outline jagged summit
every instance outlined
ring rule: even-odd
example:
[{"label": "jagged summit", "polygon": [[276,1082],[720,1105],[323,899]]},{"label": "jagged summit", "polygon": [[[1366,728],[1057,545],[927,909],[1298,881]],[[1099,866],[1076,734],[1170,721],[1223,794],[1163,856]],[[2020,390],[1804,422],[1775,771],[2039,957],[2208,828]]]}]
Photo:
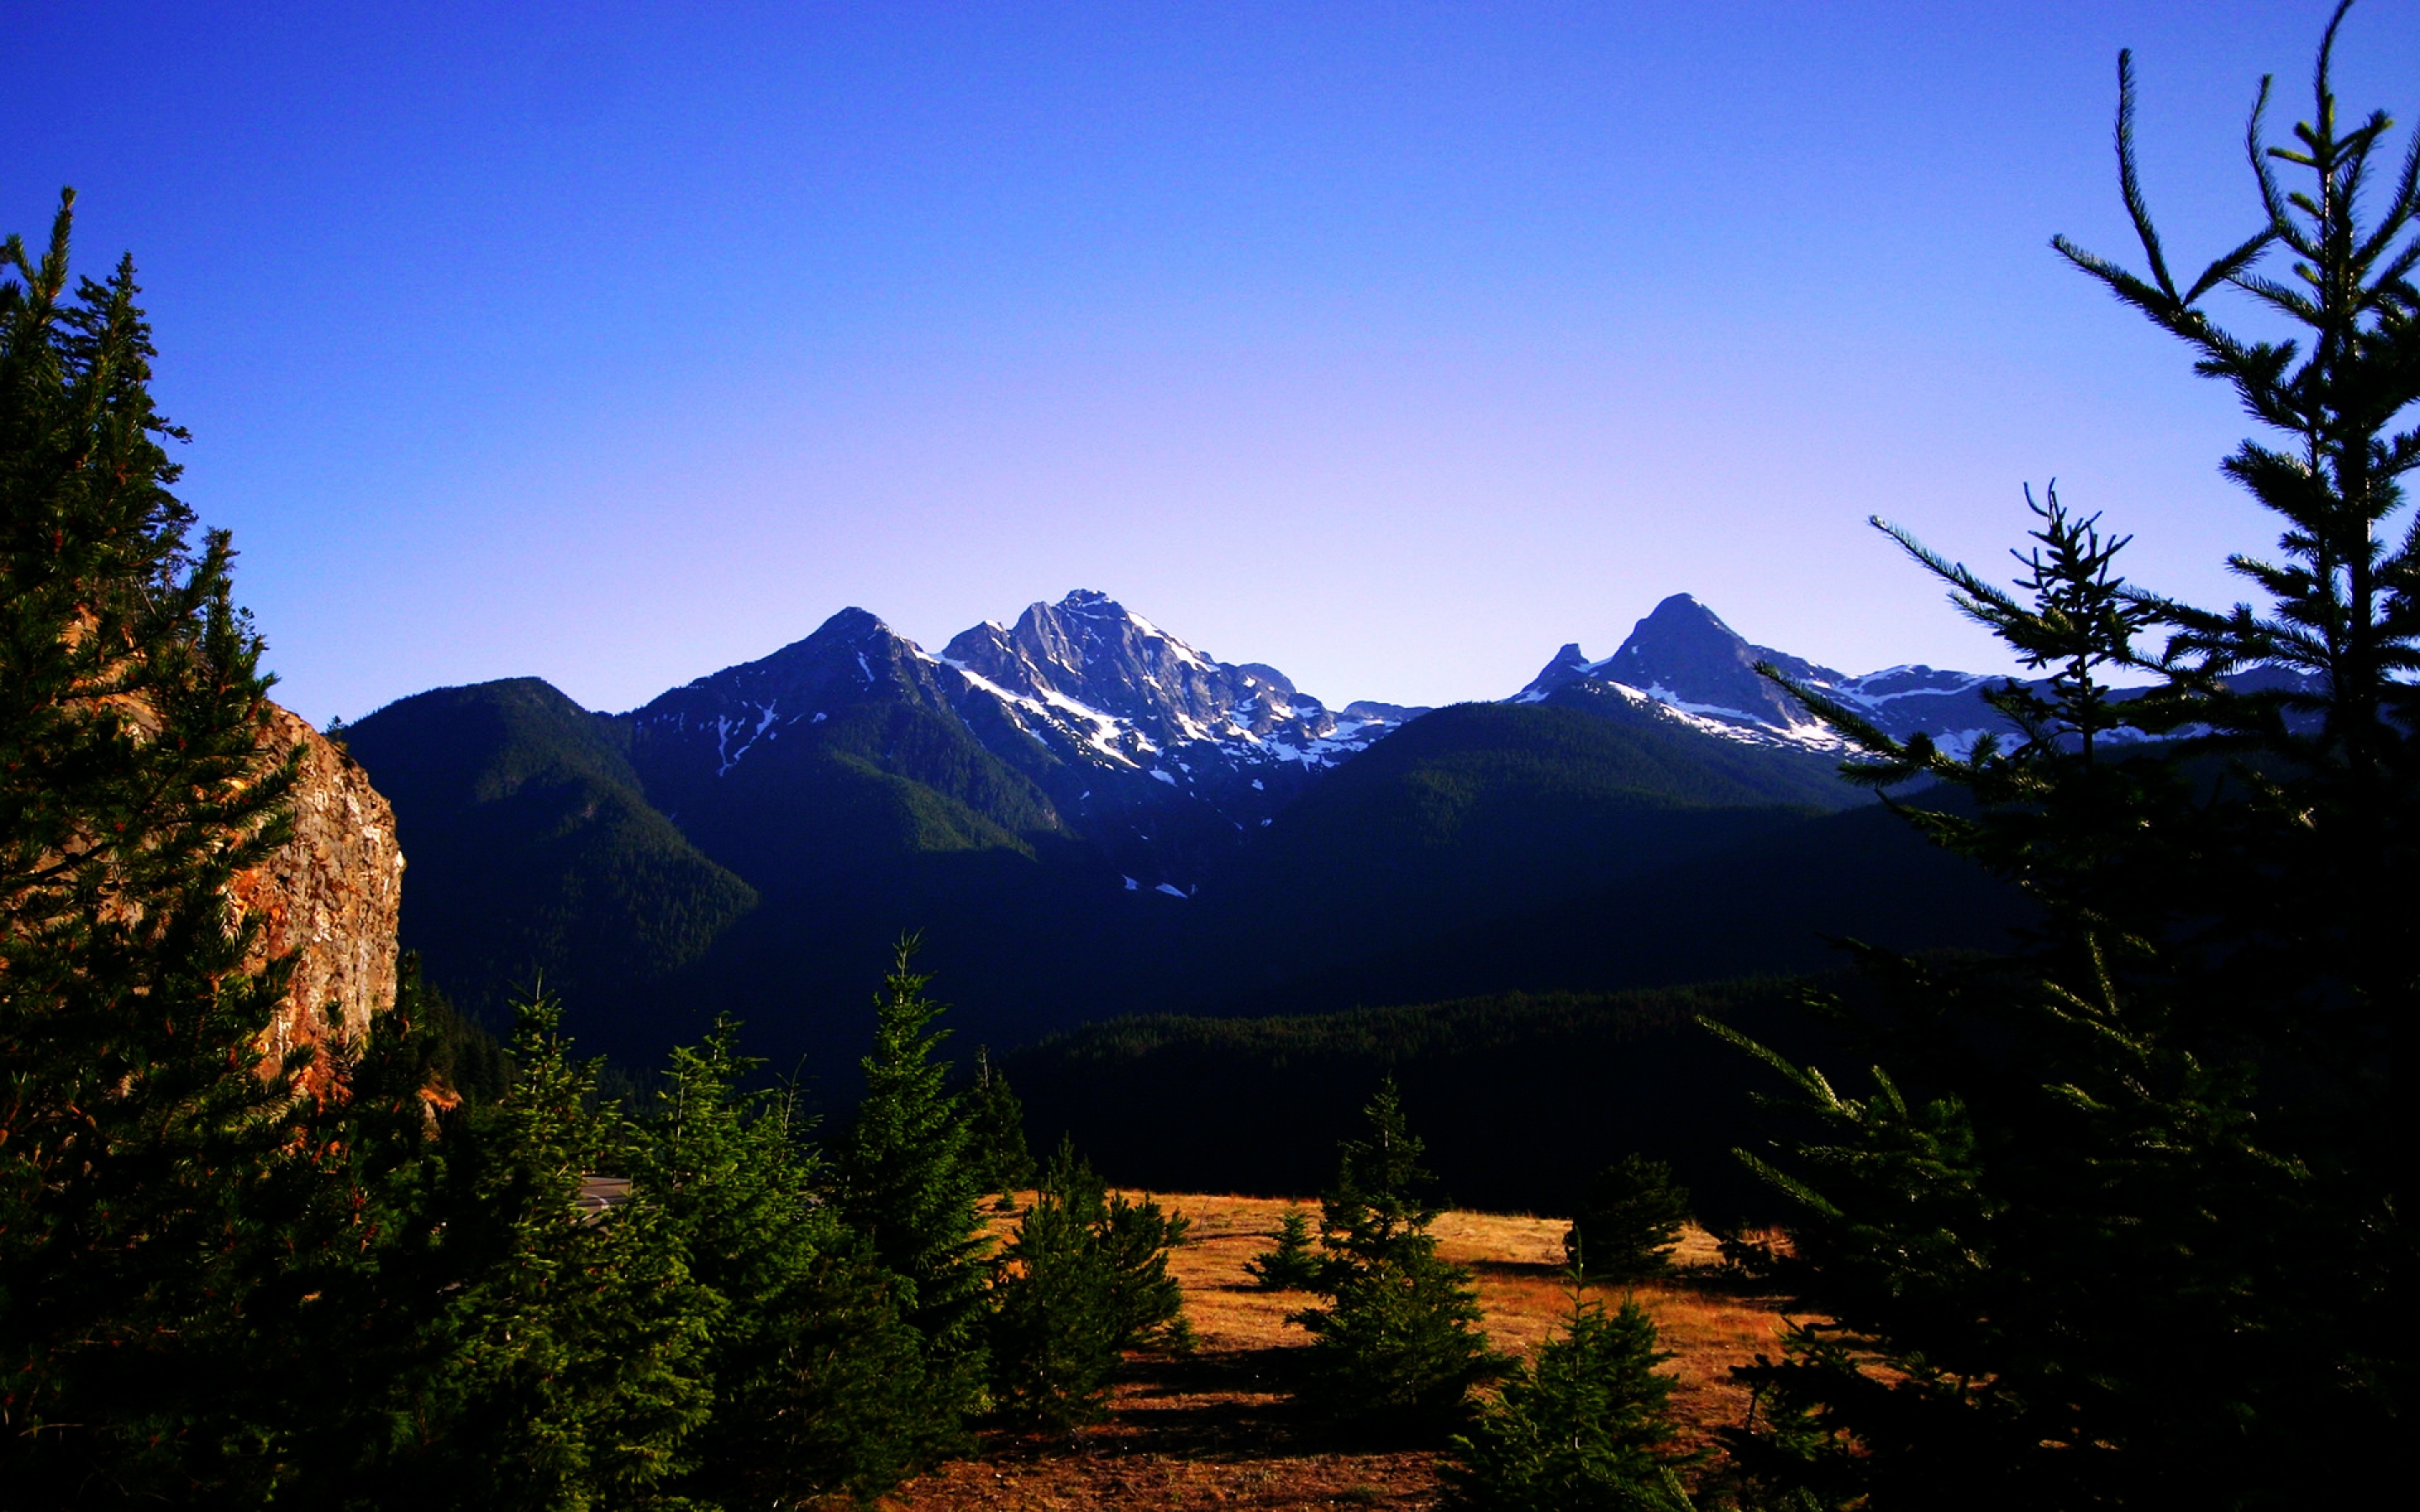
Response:
[{"label": "jagged summit", "polygon": [[1139,721],[1156,745],[1210,737],[1231,701],[1223,697],[1219,665],[1096,590],[1076,590],[1056,605],[1032,603],[1008,628],[986,622],[954,638],[942,654],[943,660],[1024,698],[1047,700],[1055,694],[1120,718]]},{"label": "jagged summit", "polygon": [[1599,671],[1603,676],[1638,689],[1684,712],[1792,727],[1808,722],[1792,699],[1754,669],[1761,662],[1773,664],[1794,680],[1830,685],[1842,681],[1841,674],[1774,649],[1751,644],[1689,594],[1676,594],[1658,604]]},{"label": "jagged summit", "polygon": [[727,803],[712,792],[731,781],[787,783],[812,768],[817,752],[840,741],[851,759],[939,785],[1011,827],[1071,825],[1099,841],[1145,888],[1189,886],[1208,854],[1263,825],[1312,778],[1425,710],[1359,702],[1339,715],[1264,664],[1218,662],[1098,590],[1076,589],[1055,603],[1034,602],[1007,625],[986,620],[955,637],[935,656],[861,608],[843,609],[800,640],[671,690],[628,716],[635,757],[671,803],[694,815]]},{"label": "jagged summit", "polygon": [[1785,677],[1858,708],[1888,732],[1903,736],[1924,729],[1954,748],[2000,722],[1978,696],[1990,677],[1901,666],[1855,678],[1791,654],[1749,642],[1694,595],[1683,593],[1666,597],[1642,618],[1612,656],[1590,661],[1577,644],[1566,644],[1514,701],[1582,703],[1608,697],[1661,710],[1665,715],[1730,739],[1837,749],[1845,743],[1808,714],[1788,692],[1755,670],[1760,663],[1771,665]]},{"label": "jagged summit", "polygon": [[1031,604],[1010,627],[987,621],[952,640],[940,660],[1012,702],[1098,721],[1104,717],[1129,729],[1155,753],[1197,745],[1219,747],[1231,761],[1322,764],[1347,746],[1357,749],[1383,727],[1402,722],[1367,704],[1363,715],[1341,718],[1274,669],[1259,663],[1231,664],[1215,660],[1096,590],[1076,590],[1055,604]]}]

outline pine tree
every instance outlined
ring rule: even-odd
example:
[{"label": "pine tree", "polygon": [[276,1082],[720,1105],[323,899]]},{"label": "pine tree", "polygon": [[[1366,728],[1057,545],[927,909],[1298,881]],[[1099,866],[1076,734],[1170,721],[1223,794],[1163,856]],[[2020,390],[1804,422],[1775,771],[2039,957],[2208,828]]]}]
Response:
[{"label": "pine tree", "polygon": [[1120,1354],[1123,1322],[1112,1292],[1110,1273],[1098,1238],[1108,1215],[1107,1193],[1093,1170],[1063,1142],[1043,1173],[1035,1202],[1002,1253],[990,1350],[995,1399],[1013,1420],[1057,1431],[1101,1416]]},{"label": "pine tree", "polygon": [[1164,1211],[1148,1194],[1137,1202],[1119,1193],[1109,1193],[1097,1238],[1109,1281],[1111,1308],[1118,1324],[1120,1348],[1187,1351],[1195,1339],[1183,1309],[1183,1288],[1169,1268],[1173,1250],[1187,1240],[1191,1220]]},{"label": "pine tree", "polygon": [[381,1504],[556,1511],[659,1504],[694,1462],[691,1440],[712,1412],[709,1340],[727,1311],[724,1300],[691,1277],[675,1218],[654,1183],[635,1183],[620,1205],[585,1215],[577,1207],[584,1177],[644,1169],[643,1136],[616,1105],[597,1098],[596,1066],[571,1060],[558,1003],[540,993],[518,1005],[514,1083],[504,1099],[448,1133],[446,1159],[424,1210],[439,1219],[428,1265],[453,1277],[416,1304],[426,1316],[416,1366],[393,1383],[390,1412],[399,1432],[379,1468]]},{"label": "pine tree", "polygon": [[1673,1356],[1658,1349],[1655,1325],[1632,1298],[1612,1314],[1584,1296],[1582,1276],[1575,1270],[1568,1284],[1569,1311],[1563,1335],[1542,1346],[1533,1362],[1511,1367],[1497,1400],[1477,1415],[1466,1433],[1454,1436],[1440,1472],[1448,1489],[1447,1506],[1476,1512],[1687,1512],[1691,1504],[1673,1473],[1683,1458],[1672,1452],[1668,1400],[1675,1381],[1655,1368]]},{"label": "pine tree", "polygon": [[1337,1415],[1420,1429],[1450,1424],[1462,1415],[1470,1389],[1496,1374],[1504,1363],[1488,1347],[1470,1272],[1441,1259],[1429,1228],[1440,1210],[1416,1195],[1431,1178],[1419,1163],[1423,1144],[1411,1134],[1391,1079],[1365,1108],[1369,1137],[1343,1143],[1337,1185],[1323,1200],[1321,1275],[1314,1288],[1328,1304],[1289,1316],[1313,1335],[1306,1393]]},{"label": "pine tree", "polygon": [[737,1054],[737,1026],[725,1017],[699,1047],[675,1049],[636,1175],[662,1208],[688,1257],[691,1277],[718,1298],[706,1365],[713,1385],[713,1415],[692,1444],[696,1466],[682,1489],[732,1505],[796,1505],[834,1491],[868,1498],[888,1489],[923,1463],[963,1445],[961,1425],[927,1387],[919,1338],[900,1316],[893,1281],[844,1228],[821,1194],[822,1173],[791,1093],[743,1091],[742,1079],[761,1062]]},{"label": "pine tree", "polygon": [[1687,1190],[1672,1182],[1670,1165],[1632,1153],[1592,1177],[1564,1242],[1570,1264],[1593,1278],[1636,1279],[1668,1273],[1671,1252],[1689,1215]]},{"label": "pine tree", "polygon": [[971,1407],[981,1380],[982,1319],[986,1306],[988,1271],[980,1184],[964,1108],[947,1091],[950,1065],[932,1057],[949,1030],[927,1031],[942,1009],[924,995],[929,978],[912,970],[917,940],[911,934],[898,942],[892,969],[877,1000],[874,1053],[862,1060],[867,1092],[840,1156],[840,1199],[844,1220],[866,1239],[878,1261],[899,1280],[907,1318],[926,1340],[938,1394]]},{"label": "pine tree", "polygon": [[999,1194],[1005,1209],[1009,1194],[1024,1189],[1035,1180],[1036,1168],[1027,1142],[1022,1107],[1004,1073],[992,1062],[987,1047],[978,1046],[976,1079],[967,1094],[970,1146],[979,1167],[979,1181],[984,1191]]},{"label": "pine tree", "polygon": [[[1920,736],[1898,743],[1808,688],[1797,692],[1870,754],[1852,775],[1883,788],[1923,777],[1972,801],[1908,811],[1932,836],[2024,888],[2041,911],[2036,936],[2012,959],[1961,967],[1860,949],[1870,988],[1825,1007],[1868,1039],[1876,1063],[1864,1096],[1761,1051],[1793,1084],[1808,1131],[1763,1165],[1802,1208],[1776,1273],[1807,1315],[1784,1359],[1749,1371],[1765,1430],[1734,1436],[1734,1448],[1758,1475],[1829,1504],[1873,1506],[2297,1505],[2347,1496],[2390,1473],[2410,1349],[2390,1283],[2411,1261],[2397,1209],[2397,1087],[2415,1003],[2408,888],[2414,812],[2415,533],[2388,533],[2404,501],[2397,479],[2420,462],[2420,433],[2392,428],[2420,392],[2418,152],[2409,156],[2369,224],[2360,223],[2369,162],[2390,122],[2340,131],[2328,79],[2340,7],[2319,50],[2315,113],[2291,149],[2265,147],[2261,95],[2248,135],[2263,224],[2180,291],[2146,208],[2134,160],[2133,62],[2120,55],[2119,184],[2149,267],[2137,276],[2060,240],[2062,254],[2194,348],[2199,372],[2225,380],[2283,445],[2246,441],[2224,468],[2283,518],[2282,563],[2234,558],[2269,607],[2209,613],[2129,585],[2115,564],[2126,544],[2046,496],[2012,594],[1892,532],[2045,682],[1991,694],[2016,733],[1956,758]],[[2311,347],[2229,335],[2202,305],[2230,288],[2310,329]],[[2259,259],[2281,246],[2297,259],[2291,283],[2260,274]],[[2310,174],[2306,193],[2283,190],[2277,162]],[[2132,697],[2111,685],[2121,671],[2154,680]]]},{"label": "pine tree", "polygon": [[1058,1430],[1101,1416],[1113,1373],[1126,1350],[1189,1347],[1180,1286],[1169,1270],[1170,1254],[1190,1227],[1182,1215],[1168,1215],[1148,1196],[1138,1204],[1107,1190],[1093,1169],[1064,1140],[1042,1175],[1034,1208],[1027,1213],[1002,1255],[991,1324],[991,1358],[996,1399],[1013,1420]]},{"label": "pine tree", "polygon": [[157,413],[147,388],[154,349],[129,259],[103,282],[70,281],[70,192],[39,261],[11,236],[0,292],[0,1482],[31,1505],[89,1499],[258,1494],[275,1480],[275,1446],[257,1426],[283,1389],[264,1365],[250,1308],[275,1281],[287,1224],[311,1184],[289,1079],[308,1054],[255,1071],[286,973],[242,968],[259,923],[228,920],[230,879],[283,843],[294,765],[264,749],[269,708],[257,634],[231,600],[232,546],[224,531],[191,539],[194,515],[170,489],[180,472],[164,447],[186,434]]},{"label": "pine tree", "polygon": [[1276,1245],[1246,1261],[1246,1270],[1260,1289],[1274,1291],[1311,1289],[1321,1276],[1320,1260],[1313,1249],[1307,1217],[1300,1208],[1290,1204],[1281,1217]]}]

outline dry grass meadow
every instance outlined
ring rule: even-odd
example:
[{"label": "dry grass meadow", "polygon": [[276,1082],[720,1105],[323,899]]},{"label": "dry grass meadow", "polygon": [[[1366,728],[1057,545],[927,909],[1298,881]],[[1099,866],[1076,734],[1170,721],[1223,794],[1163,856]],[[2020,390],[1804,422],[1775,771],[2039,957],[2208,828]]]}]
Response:
[{"label": "dry grass meadow", "polygon": [[[893,1512],[970,1507],[1013,1509],[1431,1507],[1437,1493],[1433,1450],[1339,1441],[1293,1411],[1284,1388],[1291,1351],[1304,1348],[1308,1335],[1283,1320],[1306,1297],[1253,1289],[1243,1262],[1273,1242],[1286,1202],[1220,1196],[1160,1196],[1162,1205],[1193,1220],[1191,1234],[1173,1258],[1199,1346],[1188,1359],[1131,1359],[1106,1422],[1065,1437],[987,1435],[981,1455],[910,1483],[879,1504]],[[1746,1398],[1729,1380],[1729,1366],[1777,1350],[1783,1321],[1769,1302],[1693,1284],[1686,1272],[1716,1259],[1712,1239],[1692,1228],[1679,1255],[1683,1276],[1639,1288],[1636,1295],[1655,1319],[1676,1379],[1675,1406],[1692,1440],[1743,1416]],[[1435,1224],[1443,1254],[1475,1271],[1489,1335],[1499,1350],[1525,1355],[1557,1330],[1569,1306],[1562,1277],[1562,1220],[1449,1211]]]}]

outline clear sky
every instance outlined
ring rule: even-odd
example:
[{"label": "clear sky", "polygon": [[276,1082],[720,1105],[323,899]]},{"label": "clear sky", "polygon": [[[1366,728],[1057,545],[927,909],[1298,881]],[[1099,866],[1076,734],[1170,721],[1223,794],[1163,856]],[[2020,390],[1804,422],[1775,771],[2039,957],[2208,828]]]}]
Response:
[{"label": "clear sky", "polygon": [[[2055,4],[1107,5],[28,5],[13,0],[10,148],[0,160],[0,228],[39,235],[62,183],[76,186],[84,268],[134,252],[160,337],[163,406],[193,430],[186,494],[242,548],[240,579],[293,707],[324,720],[437,685],[534,673],[606,710],[795,640],[853,603],[926,645],[1077,586],[1102,588],[1216,656],[1272,663],[1329,702],[1504,697],[1572,639],[1601,656],[1665,594],[1691,591],[1750,638],[1857,671],[1905,660],[1995,670],[1994,649],[1861,521],[1878,511],[1978,563],[2017,538],[2027,480],[2137,532],[2135,576],[2206,600],[2237,596],[2218,563],[2271,533],[2214,471],[2246,424],[2170,344],[2051,254],[2053,231],[2132,257],[2109,151],[2117,49],[2137,49],[2144,169],[2178,262],[2205,258],[2255,226],[2241,127],[2259,74],[2280,75],[2279,127],[2306,116],[2320,0]],[[2420,3],[2366,0],[2347,25],[2337,82],[2345,109],[2420,113]]]}]

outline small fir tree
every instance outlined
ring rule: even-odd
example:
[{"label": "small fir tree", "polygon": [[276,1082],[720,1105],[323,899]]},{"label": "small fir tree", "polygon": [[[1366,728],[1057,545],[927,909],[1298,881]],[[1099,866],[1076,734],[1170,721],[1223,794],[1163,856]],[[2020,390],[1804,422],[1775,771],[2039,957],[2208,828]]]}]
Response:
[{"label": "small fir tree", "polygon": [[1633,1153],[1591,1177],[1582,1201],[1564,1240],[1568,1263],[1593,1278],[1621,1280],[1637,1279],[1669,1273],[1671,1254],[1688,1216],[1688,1191],[1671,1181],[1670,1165]]},{"label": "small fir tree", "polygon": [[1108,1192],[1096,1175],[1064,1140],[1043,1174],[1035,1204],[1002,1254],[990,1334],[995,1397],[1012,1419],[1058,1430],[1099,1416],[1122,1352],[1129,1349],[1186,1347],[1189,1342],[1179,1285],[1168,1270],[1170,1253],[1187,1232],[1187,1220],[1165,1213],[1149,1197],[1139,1203]]},{"label": "small fir tree", "polygon": [[1323,1199],[1321,1273],[1315,1289],[1328,1304],[1289,1316],[1313,1335],[1305,1393],[1339,1416],[1415,1428],[1433,1428],[1460,1419],[1471,1388],[1493,1376],[1503,1366],[1479,1328],[1481,1318],[1470,1272],[1441,1259],[1429,1228],[1440,1210],[1416,1195],[1430,1175],[1418,1165],[1423,1144],[1409,1133],[1395,1086],[1389,1079],[1368,1105],[1369,1137],[1343,1144],[1338,1185]]},{"label": "small fir tree", "polygon": [[680,1229],[654,1184],[633,1184],[620,1205],[583,1214],[577,1206],[585,1176],[640,1171],[646,1161],[642,1134],[615,1105],[597,1096],[597,1067],[571,1059],[559,1003],[538,991],[517,1006],[513,1085],[503,1099],[447,1132],[442,1191],[431,1196],[433,1268],[452,1277],[432,1288],[415,1367],[392,1384],[392,1420],[410,1428],[386,1446],[378,1492],[392,1504],[530,1510],[657,1505],[693,1461],[691,1440],[712,1412],[709,1340],[726,1314],[724,1300],[691,1277]]},{"label": "small fir tree", "polygon": [[1271,1291],[1308,1290],[1314,1287],[1321,1275],[1320,1258],[1314,1251],[1307,1216],[1298,1206],[1290,1205],[1281,1216],[1276,1245],[1246,1261],[1246,1270],[1260,1289]]},{"label": "small fir tree", "polygon": [[1675,1381],[1655,1368],[1673,1356],[1658,1349],[1655,1326],[1635,1301],[1626,1297],[1617,1313],[1584,1296],[1584,1279],[1575,1269],[1567,1283],[1570,1309],[1562,1336],[1544,1344],[1531,1363],[1512,1366],[1497,1400],[1478,1414],[1466,1433],[1453,1437],[1441,1474],[1448,1488],[1447,1506],[1475,1512],[1688,1512],[1690,1504],[1674,1473],[1683,1459],[1672,1452],[1668,1400]]},{"label": "small fir tree", "polygon": [[876,1024],[874,1052],[862,1060],[867,1092],[841,1153],[839,1191],[843,1218],[869,1242],[879,1262],[901,1281],[906,1316],[926,1341],[936,1392],[971,1408],[981,1380],[982,1318],[986,1306],[988,1243],[979,1202],[983,1195],[964,1108],[947,1090],[950,1065],[933,1057],[950,1031],[929,1029],[943,1009],[924,995],[930,978],[912,969],[917,938],[902,937],[883,991],[876,999]]},{"label": "small fir tree", "polygon": [[1186,1241],[1191,1220],[1164,1211],[1148,1194],[1138,1201],[1111,1192],[1097,1234],[1109,1281],[1111,1305],[1119,1325],[1120,1349],[1151,1349],[1183,1352],[1191,1350],[1195,1337],[1184,1313],[1182,1287],[1169,1269],[1172,1251]]},{"label": "small fir tree", "polygon": [[1100,1416],[1120,1355],[1121,1322],[1097,1234],[1107,1216],[1106,1193],[1094,1173],[1063,1142],[1043,1173],[1035,1202],[1003,1252],[990,1331],[994,1398],[1011,1419],[1058,1431]]},{"label": "small fir tree", "polygon": [[975,1082],[966,1095],[971,1146],[983,1189],[1006,1199],[1009,1195],[1032,1185],[1037,1171],[1027,1140],[1022,1108],[1004,1073],[993,1063],[986,1046],[977,1047]]}]

